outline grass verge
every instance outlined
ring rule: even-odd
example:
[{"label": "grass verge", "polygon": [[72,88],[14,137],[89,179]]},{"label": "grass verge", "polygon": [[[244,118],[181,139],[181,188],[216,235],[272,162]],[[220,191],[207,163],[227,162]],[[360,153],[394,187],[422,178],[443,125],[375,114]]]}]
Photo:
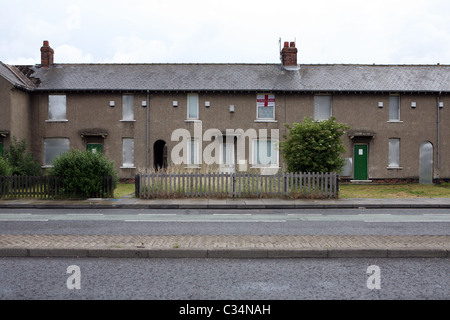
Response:
[{"label": "grass verge", "polygon": [[417,184],[405,184],[359,185],[341,184],[339,187],[340,192],[338,197],[342,198],[419,198],[450,198],[450,185],[448,184],[433,185]]}]

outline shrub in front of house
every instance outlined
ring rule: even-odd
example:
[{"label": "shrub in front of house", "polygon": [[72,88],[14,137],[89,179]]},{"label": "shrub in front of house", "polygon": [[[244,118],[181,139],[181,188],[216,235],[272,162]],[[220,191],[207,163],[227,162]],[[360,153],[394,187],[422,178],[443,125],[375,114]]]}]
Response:
[{"label": "shrub in front of house", "polygon": [[112,177],[115,189],[118,179],[117,173],[114,168],[114,163],[101,154],[87,151],[73,150],[69,152],[65,152],[54,159],[53,166],[47,173],[52,176],[62,177],[64,180],[64,185],[63,192],[66,196],[87,198],[90,197],[102,197],[104,192],[103,183],[104,185],[104,177]]},{"label": "shrub in front of house", "polygon": [[338,123],[334,117],[327,120],[318,121],[305,117],[303,123],[294,123],[293,126],[286,125],[289,134],[284,136],[285,141],[280,143],[280,150],[284,156],[287,166],[288,172],[340,172],[344,164],[344,160],[341,156],[345,151],[341,137],[349,127],[344,124]]},{"label": "shrub in front of house", "polygon": [[5,158],[11,167],[12,171],[9,175],[28,176],[40,176],[42,173],[41,168],[37,161],[34,159],[32,154],[27,152],[27,145],[25,139],[19,141],[15,136],[13,136],[9,150],[5,153]]},{"label": "shrub in front of house", "polygon": [[13,169],[9,163],[6,159],[0,156],[0,176],[8,176],[12,175],[13,171]]}]

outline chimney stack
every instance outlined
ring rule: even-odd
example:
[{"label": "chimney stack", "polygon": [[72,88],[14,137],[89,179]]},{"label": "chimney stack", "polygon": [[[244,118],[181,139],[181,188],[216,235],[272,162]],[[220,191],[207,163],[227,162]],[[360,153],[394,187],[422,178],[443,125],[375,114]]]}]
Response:
[{"label": "chimney stack", "polygon": [[45,41],[44,40],[43,45],[41,48],[41,67],[46,68],[47,68],[53,64],[54,62],[54,51],[49,45],[49,41]]},{"label": "chimney stack", "polygon": [[298,50],[295,46],[295,42],[284,42],[284,46],[281,52],[281,59],[283,67],[288,70],[298,70],[297,58],[297,54]]}]

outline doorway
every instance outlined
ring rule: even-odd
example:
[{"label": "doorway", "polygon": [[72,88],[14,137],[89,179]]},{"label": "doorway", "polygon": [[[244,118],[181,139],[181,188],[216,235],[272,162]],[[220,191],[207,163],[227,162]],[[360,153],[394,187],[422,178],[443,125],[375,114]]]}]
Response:
[{"label": "doorway", "polygon": [[100,143],[87,143],[86,148],[87,151],[96,154],[102,154],[102,144]]},{"label": "doorway", "polygon": [[366,145],[354,145],[354,180],[368,180],[368,145],[364,144]]},{"label": "doorway", "polygon": [[154,166],[155,170],[166,169],[167,167],[167,143],[163,140],[157,140],[154,144],[153,148],[154,160]]}]

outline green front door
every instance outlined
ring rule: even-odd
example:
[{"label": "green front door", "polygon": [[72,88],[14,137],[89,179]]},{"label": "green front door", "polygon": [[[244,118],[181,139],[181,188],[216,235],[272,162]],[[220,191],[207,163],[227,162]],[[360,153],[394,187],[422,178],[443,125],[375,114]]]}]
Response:
[{"label": "green front door", "polygon": [[354,180],[368,180],[368,146],[366,145],[354,145]]},{"label": "green front door", "polygon": [[3,144],[4,143],[0,142],[0,156],[3,156]]},{"label": "green front door", "polygon": [[93,153],[97,153],[101,154],[102,152],[102,144],[98,144],[91,143],[87,144],[87,151],[89,151]]}]

